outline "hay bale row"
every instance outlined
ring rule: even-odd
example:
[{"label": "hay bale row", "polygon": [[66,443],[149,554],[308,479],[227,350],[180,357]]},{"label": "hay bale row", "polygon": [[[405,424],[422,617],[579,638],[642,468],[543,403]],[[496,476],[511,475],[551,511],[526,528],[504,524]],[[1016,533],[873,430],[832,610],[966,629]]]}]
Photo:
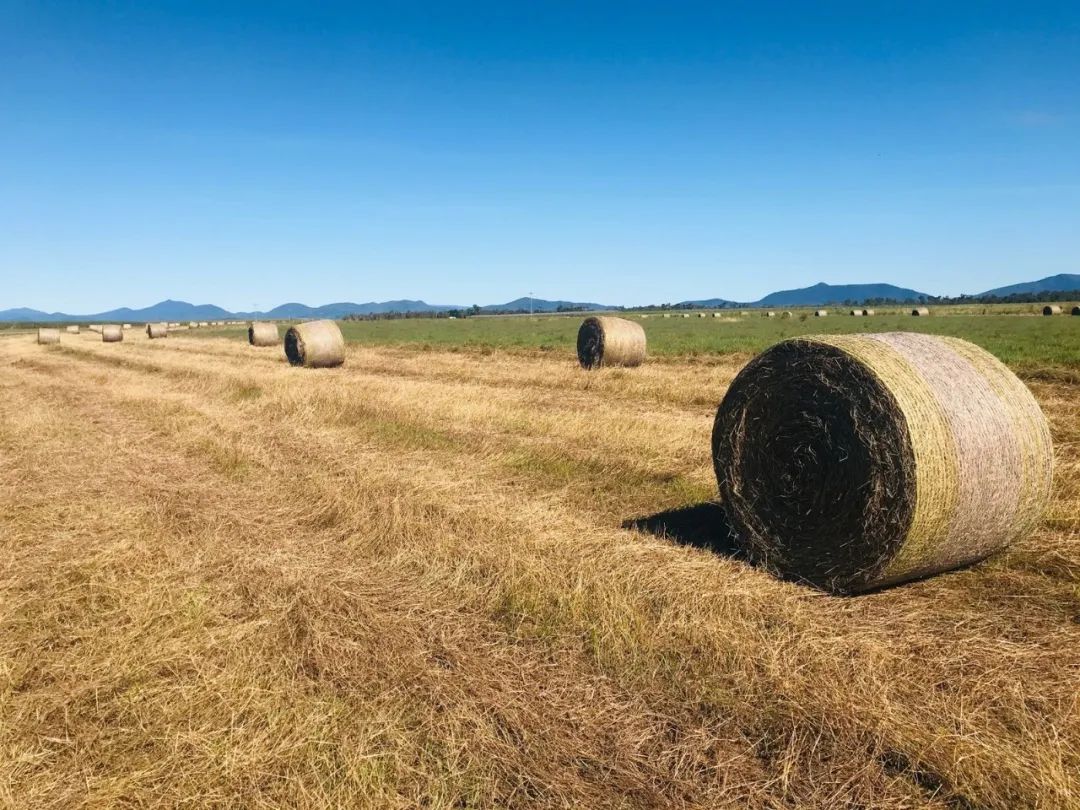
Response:
[{"label": "hay bale row", "polygon": [[108,343],[123,341],[123,328],[119,325],[111,324],[101,326],[102,341]]},{"label": "hay bale row", "polygon": [[254,322],[249,325],[248,332],[249,345],[260,347],[264,347],[277,345],[279,338],[278,328],[276,324],[264,322]]},{"label": "hay bale row", "polygon": [[855,592],[929,575],[978,561],[1031,531],[1049,499],[1052,475],[1052,444],[1047,422],[1032,394],[1008,368],[990,354],[963,340],[911,333],[802,337],[779,343],[752,360],[735,379],[716,412],[712,441],[715,472],[730,523],[749,556],[776,572],[837,592]]},{"label": "hay bale row", "polygon": [[146,334],[149,339],[160,339],[168,336],[169,328],[167,323],[148,323],[146,326]]},{"label": "hay bale row", "polygon": [[290,328],[285,335],[284,347],[287,358],[292,365],[316,368],[333,367],[341,365],[345,358],[344,339],[338,326],[333,320],[320,320],[298,324]]},{"label": "hay bale row", "polygon": [[60,338],[61,334],[59,328],[42,327],[37,329],[37,343],[42,345],[51,344],[56,344],[60,343]]},{"label": "hay bale row", "polygon": [[622,318],[607,316],[593,316],[585,319],[579,329],[577,340],[577,354],[581,366],[586,369],[614,366],[636,367],[644,361],[646,356],[646,337],[643,327],[639,324]]}]

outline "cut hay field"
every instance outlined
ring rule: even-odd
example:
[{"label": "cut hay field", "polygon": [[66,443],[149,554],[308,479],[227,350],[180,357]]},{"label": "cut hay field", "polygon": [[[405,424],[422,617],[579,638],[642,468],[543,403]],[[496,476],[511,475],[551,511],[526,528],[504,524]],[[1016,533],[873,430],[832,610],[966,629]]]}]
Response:
[{"label": "cut hay field", "polygon": [[572,352],[577,319],[350,322],[346,365],[324,371],[291,368],[279,348],[253,349],[232,333],[193,332],[151,342],[135,329],[116,345],[87,333],[40,347],[28,333],[0,337],[0,804],[11,807],[280,806],[402,808],[1076,808],[1080,801],[1080,318],[997,316],[920,319],[917,328],[970,337],[1018,368],[1049,417],[1058,456],[1053,501],[1037,531],[1005,553],[970,569],[856,597],[835,597],[770,576],[732,556],[716,495],[708,442],[717,403],[750,352],[787,333],[916,327],[901,316],[777,322],[645,321],[655,361],[632,370],[581,371]]}]

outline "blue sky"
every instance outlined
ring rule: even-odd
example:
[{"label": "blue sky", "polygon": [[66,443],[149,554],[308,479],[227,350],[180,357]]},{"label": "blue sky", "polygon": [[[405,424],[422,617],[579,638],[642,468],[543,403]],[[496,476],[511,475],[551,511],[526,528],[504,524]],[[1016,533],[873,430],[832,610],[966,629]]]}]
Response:
[{"label": "blue sky", "polygon": [[524,295],[629,304],[713,297],[753,300],[770,291],[816,283],[890,282],[934,293],[969,292],[1080,268],[1080,7],[1075,3],[392,3],[0,2],[0,305],[78,312],[147,305],[168,297],[241,309],[409,297],[440,303],[497,303]]}]

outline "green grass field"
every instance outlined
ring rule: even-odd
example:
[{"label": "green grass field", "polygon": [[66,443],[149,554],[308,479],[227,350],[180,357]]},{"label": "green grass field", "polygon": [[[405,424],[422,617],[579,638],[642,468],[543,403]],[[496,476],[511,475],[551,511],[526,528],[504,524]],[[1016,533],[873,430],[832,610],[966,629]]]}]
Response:
[{"label": "green grass field", "polygon": [[[1080,366],[1080,317],[1054,316],[935,314],[928,318],[914,318],[909,315],[891,314],[860,318],[837,314],[821,319],[796,314],[792,319],[766,318],[756,315],[731,320],[652,316],[641,322],[647,332],[650,356],[706,356],[712,354],[755,353],[780,340],[805,334],[912,331],[960,337],[982,346],[1009,364],[1020,366],[1033,365]],[[342,327],[347,340],[375,344],[420,344],[442,349],[448,347],[533,349],[573,353],[580,316],[542,316],[538,317],[486,317],[461,320],[425,319],[343,322]]]}]

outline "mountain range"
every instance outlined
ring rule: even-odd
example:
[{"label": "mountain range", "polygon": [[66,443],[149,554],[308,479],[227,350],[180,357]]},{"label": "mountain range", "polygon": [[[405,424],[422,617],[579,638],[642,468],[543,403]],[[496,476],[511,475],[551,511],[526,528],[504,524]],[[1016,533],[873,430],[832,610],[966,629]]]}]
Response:
[{"label": "mountain range", "polygon": [[[59,321],[104,321],[133,322],[210,320],[264,318],[279,319],[341,318],[351,314],[364,315],[394,312],[433,312],[468,309],[462,306],[429,304],[420,300],[401,300],[362,303],[340,302],[313,307],[298,303],[285,303],[266,312],[231,312],[214,305],[195,305],[182,301],[166,300],[152,306],[140,309],[123,308],[86,315],[76,315],[57,312],[49,313],[27,308],[17,308],[0,311],[0,321],[42,322]],[[917,301],[933,297],[912,289],[886,284],[866,284],[834,285],[820,283],[804,288],[774,292],[755,302],[744,303],[718,298],[679,302],[678,308],[726,308],[744,306],[782,307],[816,306],[848,302],[857,303],[872,300]],[[599,311],[621,308],[613,305],[532,298],[520,298],[506,303],[483,306],[480,310],[487,313],[520,311],[551,312],[568,309]],[[977,295],[1002,297],[1047,292],[1071,292],[1080,290],[1080,274],[1061,274],[1037,280],[993,289]]]}]

